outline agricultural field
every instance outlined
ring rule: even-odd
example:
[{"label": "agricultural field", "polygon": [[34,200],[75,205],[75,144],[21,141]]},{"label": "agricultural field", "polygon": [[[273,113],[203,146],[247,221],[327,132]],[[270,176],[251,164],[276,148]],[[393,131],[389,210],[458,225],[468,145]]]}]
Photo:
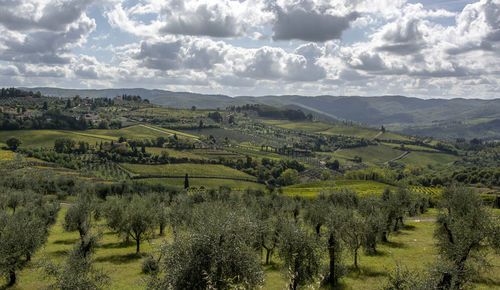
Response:
[{"label": "agricultural field", "polygon": [[211,177],[232,178],[236,178],[252,180],[256,180],[256,178],[237,170],[222,165],[202,164],[176,164],[154,165],[130,164],[125,163],[120,165],[135,174],[140,175],[176,176],[183,176],[187,174],[191,177]]},{"label": "agricultural field", "polygon": [[79,132],[66,131],[58,130],[19,130],[15,131],[0,131],[0,142],[6,143],[4,142],[10,138],[18,138],[22,142],[20,147],[34,148],[38,148],[42,147],[46,148],[50,148],[54,146],[54,141],[59,138],[69,137],[76,141],[84,141],[90,144],[94,144],[103,141],[109,140],[109,137],[104,136],[86,135]]},{"label": "agricultural field", "polygon": [[[197,178],[193,178],[189,177],[189,183],[190,187],[196,187],[198,188],[203,187],[209,189],[217,189],[222,186],[231,188],[232,192],[244,191],[248,189],[255,189],[264,190],[265,186],[262,184],[254,182],[226,179],[219,179]],[[139,182],[152,185],[159,184],[169,187],[184,188],[184,178],[147,178],[136,180]]]},{"label": "agricultural field", "polygon": [[337,135],[352,136],[360,138],[371,139],[375,138],[379,133],[380,132],[379,130],[367,128],[350,126],[336,126],[336,127],[323,131],[322,131],[318,133],[329,135]]},{"label": "agricultural field", "polygon": [[322,192],[327,192],[330,190],[337,190],[348,189],[356,192],[361,196],[369,194],[380,194],[387,188],[393,190],[397,189],[393,186],[375,181],[355,180],[329,180],[327,181],[319,181],[289,186],[282,188],[283,194],[290,196],[298,196],[306,198],[313,198]]},{"label": "agricultural field", "polygon": [[312,133],[316,132],[325,131],[335,126],[336,125],[319,122],[294,122],[283,120],[264,120],[263,123],[283,128],[288,129],[302,131],[304,131]]},{"label": "agricultural field", "polygon": [[461,158],[450,154],[440,153],[415,152],[412,152],[404,158],[398,161],[410,166],[415,165],[429,165],[433,166],[444,165],[449,165]]},{"label": "agricultural field", "polygon": [[342,149],[334,153],[330,156],[346,159],[354,159],[355,155],[361,157],[363,162],[374,164],[387,162],[399,156],[404,153],[403,151],[394,149],[389,146],[383,145],[372,145],[372,146],[353,148]]}]

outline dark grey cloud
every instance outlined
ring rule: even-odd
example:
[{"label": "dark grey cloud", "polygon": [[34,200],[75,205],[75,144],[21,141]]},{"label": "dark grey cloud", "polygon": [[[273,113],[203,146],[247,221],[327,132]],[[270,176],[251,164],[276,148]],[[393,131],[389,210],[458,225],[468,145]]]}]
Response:
[{"label": "dark grey cloud", "polygon": [[89,20],[85,21],[81,21],[75,26],[70,26],[68,30],[60,32],[48,31],[40,31],[28,32],[23,40],[11,37],[0,37],[6,47],[4,50],[0,50],[0,59],[8,61],[32,63],[62,64],[69,63],[70,59],[63,54],[70,52],[71,45],[80,41],[88,34],[95,29],[95,22]]},{"label": "dark grey cloud", "polygon": [[76,22],[91,4],[94,0],[54,1],[50,2],[40,10],[41,17],[35,21],[35,15],[31,13],[25,13],[21,8],[23,4],[30,3],[36,6],[40,6],[40,4],[35,1],[28,1],[24,0],[16,1],[8,0],[6,1],[0,1],[2,9],[0,9],[0,24],[10,30],[18,31],[35,30],[40,30],[61,31],[66,29],[69,24]]},{"label": "dark grey cloud", "polygon": [[300,7],[295,7],[285,11],[278,7],[275,8],[276,14],[276,19],[272,27],[274,40],[291,40],[295,39],[300,40],[316,42],[323,42],[335,39],[340,39],[344,31],[350,27],[350,23],[360,16],[358,12],[353,12],[345,16],[336,16],[328,14],[321,14],[314,11],[307,10]]},{"label": "dark grey cloud", "polygon": [[140,52],[136,55],[136,59],[141,60],[144,66],[149,68],[167,71],[168,70],[187,69],[204,70],[211,69],[216,63],[220,63],[224,61],[225,52],[220,44],[209,41],[199,40],[200,41],[180,40],[175,41],[166,41],[154,42],[142,41]]},{"label": "dark grey cloud", "polygon": [[240,35],[242,32],[240,22],[232,15],[221,16],[217,11],[204,4],[197,7],[196,11],[186,11],[183,13],[179,13],[169,12],[166,16],[166,22],[165,26],[161,28],[160,32],[165,33],[187,35],[202,35],[216,37],[228,37]]},{"label": "dark grey cloud", "polygon": [[423,34],[418,27],[420,20],[415,19],[411,19],[401,23],[397,23],[396,26],[386,30],[382,36],[382,40],[386,43],[377,48],[378,51],[385,51],[391,53],[402,55],[414,54],[420,51],[425,47],[425,43],[424,39]]}]

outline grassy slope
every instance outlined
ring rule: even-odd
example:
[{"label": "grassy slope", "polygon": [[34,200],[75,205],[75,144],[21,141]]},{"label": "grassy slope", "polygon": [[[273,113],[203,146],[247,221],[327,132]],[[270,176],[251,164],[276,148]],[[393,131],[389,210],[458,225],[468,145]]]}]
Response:
[{"label": "grassy slope", "polygon": [[242,178],[254,180],[257,178],[240,171],[222,165],[196,164],[177,164],[155,165],[129,164],[126,163],[121,165],[132,172],[144,175],[175,175],[182,176],[186,173],[193,177],[200,177],[204,176],[217,177]]},{"label": "grassy slope", "polygon": [[393,186],[378,182],[374,181],[354,180],[338,180],[334,181],[319,181],[285,187],[283,189],[283,194],[290,196],[298,196],[310,198],[314,197],[322,191],[331,189],[338,190],[345,188],[347,188],[355,191],[361,195],[369,194],[373,193],[378,194],[383,192],[387,188],[394,189]]},{"label": "grassy slope", "polygon": [[[263,189],[266,187],[262,184],[257,183],[235,180],[217,179],[195,178],[189,177],[189,185],[196,187],[201,187],[217,189],[221,186],[225,186],[229,187],[234,191],[243,191],[249,188],[254,189]],[[150,178],[138,180],[142,182],[149,184],[160,184],[173,187],[182,188],[184,187],[184,178]]]},{"label": "grassy slope", "polygon": [[459,159],[458,157],[453,155],[440,153],[413,152],[412,152],[404,158],[399,161],[407,165],[432,165],[434,166],[448,164],[453,162]]},{"label": "grassy slope", "polygon": [[391,146],[381,145],[373,145],[369,146],[349,149],[343,149],[332,155],[335,157],[345,158],[348,159],[352,159],[356,156],[360,156],[363,162],[376,163],[382,163],[393,159],[399,156],[404,153],[402,151],[391,148]]}]

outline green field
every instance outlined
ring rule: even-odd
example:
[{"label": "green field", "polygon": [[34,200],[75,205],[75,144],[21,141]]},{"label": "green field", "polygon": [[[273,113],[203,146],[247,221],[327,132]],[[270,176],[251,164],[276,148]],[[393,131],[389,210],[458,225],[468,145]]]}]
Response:
[{"label": "green field", "polygon": [[[435,152],[437,153],[440,152],[439,150],[432,148],[421,146],[409,144],[404,144],[404,148],[412,150],[423,150]],[[382,142],[380,143],[386,146],[389,146],[393,148],[401,148],[401,144],[391,143]]]},{"label": "green field", "polygon": [[205,177],[203,176],[212,177],[237,178],[256,180],[256,177],[247,174],[238,170],[221,165],[201,164],[176,164],[154,165],[133,164],[123,163],[122,166],[128,170],[139,175],[146,175],[183,176],[187,173],[191,177]]},{"label": "green field", "polygon": [[450,154],[438,153],[416,152],[412,152],[404,158],[398,161],[408,165],[430,165],[434,166],[441,165],[447,165],[452,163],[455,161],[459,160],[459,157]]},{"label": "green field", "polygon": [[80,132],[76,131],[50,130],[17,130],[15,131],[0,131],[0,142],[4,142],[8,139],[14,137],[19,139],[22,143],[20,147],[25,147],[38,148],[43,147],[48,148],[53,147],[54,143],[56,139],[65,137],[70,138],[76,141],[84,141],[90,144],[95,144],[96,142],[107,141],[111,139],[107,136],[98,136],[94,134],[85,134],[85,131]]},{"label": "green field", "polygon": [[204,159],[208,159],[203,156],[196,154],[192,154],[192,150],[175,150],[168,148],[150,147],[146,147],[146,152],[157,155],[161,155],[163,151],[164,152],[167,152],[169,157],[180,158],[186,158],[199,160]]},{"label": "green field", "polygon": [[371,139],[375,137],[379,132],[379,131],[380,130],[367,128],[350,126],[336,126],[332,128],[325,131],[317,132],[320,133],[330,135],[337,135],[352,136],[360,138]]},{"label": "green field", "polygon": [[[378,245],[378,254],[369,256],[361,252],[359,259],[360,271],[350,270],[347,276],[340,280],[343,289],[371,289],[378,288],[385,283],[387,274],[395,267],[395,262],[405,265],[410,269],[425,269],[426,264],[434,262],[436,255],[435,241],[433,238],[434,222],[407,222],[405,228],[398,233],[389,236],[389,243]],[[110,289],[145,289],[144,280],[147,276],[141,273],[141,264],[143,259],[149,252],[154,251],[164,238],[170,239],[171,235],[167,227],[166,237],[156,238],[148,242],[143,242],[141,246],[142,255],[135,255],[135,243],[124,244],[122,240],[103,226],[101,221],[95,229],[104,233],[94,256],[97,268],[102,270],[110,276],[111,280]],[[38,265],[49,259],[56,263],[62,263],[67,255],[66,254],[78,240],[78,232],[64,232],[62,228],[66,208],[62,208],[59,214],[57,222],[51,229],[49,237],[45,247],[35,254],[32,261],[19,275],[17,285],[10,289],[40,289],[48,287],[50,283],[44,276]],[[480,284],[474,284],[475,289],[497,289],[500,284],[500,256],[491,254],[489,256],[492,267],[480,277]],[[286,289],[286,284],[281,267],[280,261],[275,257],[273,266],[264,266],[265,278],[263,289]],[[352,264],[352,257],[346,253],[344,257],[344,262],[349,268]]]},{"label": "green field", "polygon": [[[263,190],[265,187],[264,185],[259,183],[235,180],[223,179],[192,178],[189,178],[189,185],[192,187],[200,187],[202,186],[206,188],[217,189],[222,186],[230,187],[232,191],[243,191],[249,188],[252,189],[259,189]],[[137,181],[142,182],[148,184],[160,184],[171,187],[184,188],[184,178],[149,178],[147,179],[141,179]]]},{"label": "green field", "polygon": [[293,122],[285,120],[264,120],[263,123],[264,123],[287,129],[294,130],[304,131],[313,133],[314,132],[324,131],[329,129],[335,126],[335,125],[317,122]]},{"label": "green field", "polygon": [[385,145],[371,145],[369,146],[361,147],[349,149],[341,149],[336,153],[331,156],[347,159],[352,159],[356,156],[360,156],[363,162],[374,163],[383,163],[387,161],[391,160],[399,156],[405,152],[397,150]]},{"label": "green field", "polygon": [[[14,159],[15,155],[15,153],[9,150],[6,150],[0,149],[0,162],[5,161],[10,161]],[[0,148],[2,147],[4,146],[0,146]]]},{"label": "green field", "polygon": [[349,189],[354,191],[361,195],[372,194],[379,194],[383,192],[386,188],[395,189],[395,187],[393,186],[375,181],[355,180],[331,180],[329,181],[318,181],[314,182],[283,187],[283,194],[290,196],[299,196],[307,198],[313,198],[323,191],[334,190]]}]

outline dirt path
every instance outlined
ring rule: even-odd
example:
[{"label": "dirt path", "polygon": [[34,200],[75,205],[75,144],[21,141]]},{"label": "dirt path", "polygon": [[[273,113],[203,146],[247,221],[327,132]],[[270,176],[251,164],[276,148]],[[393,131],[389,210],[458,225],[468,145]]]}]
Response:
[{"label": "dirt path", "polygon": [[379,131],[372,139],[372,140],[377,138],[384,133],[383,131]]},{"label": "dirt path", "polygon": [[410,151],[405,151],[404,153],[397,157],[391,160],[384,162],[384,164],[388,164],[388,163],[396,161],[404,158],[409,154],[410,154]]},{"label": "dirt path", "polygon": [[170,136],[172,136],[175,134],[166,131],[155,128],[141,124],[138,125],[141,126],[145,128],[159,132],[164,133]]},{"label": "dirt path", "polygon": [[438,219],[434,218],[428,217],[430,218],[413,218],[405,219],[404,222],[436,222],[437,220]]}]

